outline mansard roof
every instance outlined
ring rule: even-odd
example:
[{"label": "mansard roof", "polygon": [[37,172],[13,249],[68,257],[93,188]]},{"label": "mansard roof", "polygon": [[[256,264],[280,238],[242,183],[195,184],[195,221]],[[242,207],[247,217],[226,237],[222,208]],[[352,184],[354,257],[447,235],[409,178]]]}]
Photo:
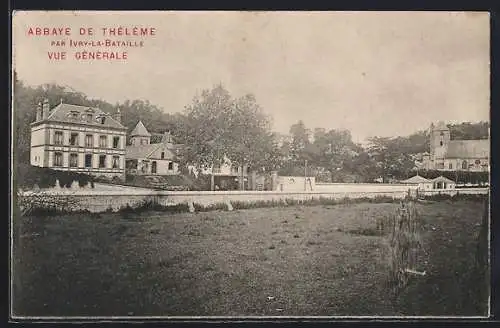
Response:
[{"label": "mansard roof", "polygon": [[[93,107],[76,105],[70,104],[60,103],[50,111],[49,116],[45,119],[34,123],[45,122],[52,122],[75,123],[96,126],[122,129],[126,129],[126,127],[112,117],[112,115],[103,111],[98,108]],[[88,118],[90,114],[92,118]]]}]

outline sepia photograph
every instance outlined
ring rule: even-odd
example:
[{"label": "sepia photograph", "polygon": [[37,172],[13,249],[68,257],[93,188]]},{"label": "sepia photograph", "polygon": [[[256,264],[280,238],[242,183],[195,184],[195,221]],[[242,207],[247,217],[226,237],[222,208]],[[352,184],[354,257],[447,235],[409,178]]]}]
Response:
[{"label": "sepia photograph", "polygon": [[11,128],[10,319],[79,319],[328,318],[487,318],[490,314],[490,20],[489,12],[261,11],[13,11],[12,20]]}]

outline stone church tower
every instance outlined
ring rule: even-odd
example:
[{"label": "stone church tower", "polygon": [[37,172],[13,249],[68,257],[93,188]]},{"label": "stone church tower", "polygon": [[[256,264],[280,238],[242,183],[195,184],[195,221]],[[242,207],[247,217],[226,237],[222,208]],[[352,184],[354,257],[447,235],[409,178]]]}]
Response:
[{"label": "stone church tower", "polygon": [[447,149],[451,139],[450,131],[448,127],[442,122],[438,122],[437,125],[431,124],[430,131],[430,156],[432,160],[437,160],[444,159]]}]

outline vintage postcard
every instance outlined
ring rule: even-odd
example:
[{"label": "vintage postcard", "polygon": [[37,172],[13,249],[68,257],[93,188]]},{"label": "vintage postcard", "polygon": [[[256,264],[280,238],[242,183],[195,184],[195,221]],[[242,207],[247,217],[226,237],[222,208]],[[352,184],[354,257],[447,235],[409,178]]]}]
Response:
[{"label": "vintage postcard", "polygon": [[346,12],[14,11],[12,17],[12,117],[11,318],[45,320],[155,318],[176,319],[233,318],[354,318],[488,317],[490,313],[489,219],[490,169],[490,20],[488,12]]}]

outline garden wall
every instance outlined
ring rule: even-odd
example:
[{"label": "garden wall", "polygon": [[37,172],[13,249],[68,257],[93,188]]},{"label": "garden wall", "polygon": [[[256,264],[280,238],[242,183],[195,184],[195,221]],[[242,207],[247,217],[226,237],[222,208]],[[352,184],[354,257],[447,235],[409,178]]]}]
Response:
[{"label": "garden wall", "polygon": [[319,192],[383,192],[389,192],[403,190],[408,190],[408,188],[416,188],[415,184],[393,184],[371,183],[316,183],[314,187],[314,191]]},{"label": "garden wall", "polygon": [[[233,202],[245,203],[260,202],[282,202],[287,200],[304,201],[315,199],[336,199],[349,198],[353,199],[362,198],[388,197],[399,199],[406,197],[410,191],[414,196],[417,187],[405,185],[390,185],[378,190],[368,190],[361,188],[357,190],[353,187],[335,192],[308,191],[294,192],[259,191],[159,191],[140,189],[123,189],[105,188],[89,189],[83,188],[74,190],[60,189],[54,189],[43,191],[25,191],[19,193],[19,202],[21,209],[29,204],[36,204],[36,207],[53,208],[69,211],[87,210],[91,212],[102,212],[108,210],[116,211],[127,206],[132,208],[140,206],[146,202],[167,206],[173,206],[183,204],[196,204],[206,207],[222,203]],[[488,194],[488,189],[473,188],[474,189],[448,190],[425,192],[424,196],[430,196],[438,194],[477,194]]]},{"label": "garden wall", "polygon": [[84,189],[71,192],[64,190],[55,190],[35,192],[27,191],[19,194],[19,203],[22,209],[28,204],[36,203],[36,207],[53,208],[70,211],[87,210],[91,212],[101,212],[111,209],[115,211],[128,206],[133,208],[141,205],[145,202],[151,202],[165,206],[194,203],[205,207],[221,203],[234,202],[249,203],[263,201],[283,201],[287,200],[302,201],[324,198],[331,199],[354,198],[370,198],[381,197],[404,198],[408,193],[408,187],[400,188],[391,191],[369,192],[339,192],[335,193],[329,192],[284,192],[262,191],[225,191],[181,192],[130,190],[126,192],[118,190],[92,190]]}]

